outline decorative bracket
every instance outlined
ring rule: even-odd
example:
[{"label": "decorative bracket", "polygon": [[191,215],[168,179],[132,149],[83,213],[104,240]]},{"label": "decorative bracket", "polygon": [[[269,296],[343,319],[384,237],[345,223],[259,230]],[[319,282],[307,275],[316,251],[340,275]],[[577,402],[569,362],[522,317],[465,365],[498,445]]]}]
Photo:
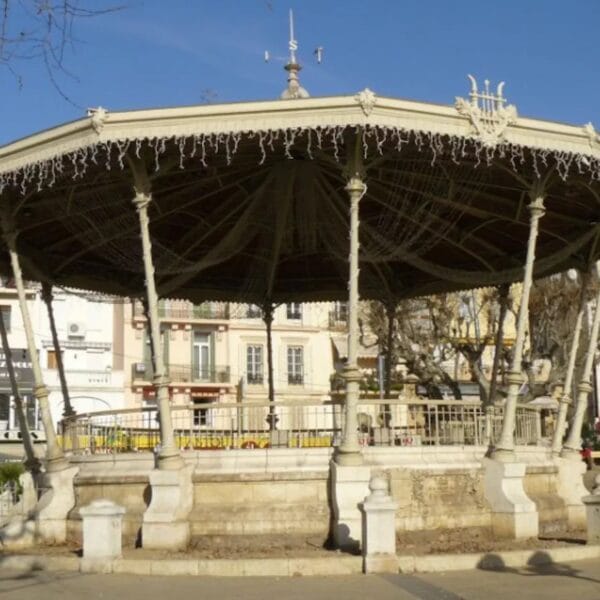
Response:
[{"label": "decorative bracket", "polygon": [[91,124],[96,133],[100,134],[104,126],[106,120],[108,116],[108,111],[100,106],[96,108],[89,108],[87,111],[87,116],[91,118]]},{"label": "decorative bracket", "polygon": [[484,88],[480,93],[474,76],[467,75],[471,82],[471,91],[469,95],[469,100],[460,97],[456,98],[455,107],[460,114],[469,118],[476,134],[485,146],[494,147],[503,139],[507,127],[515,122],[517,118],[517,108],[513,105],[506,105],[507,100],[503,96],[504,81],[498,84],[496,93],[490,90],[490,80],[484,80]]},{"label": "decorative bracket", "polygon": [[590,148],[594,149],[598,143],[600,145],[600,135],[595,129],[592,123],[588,122],[587,124],[582,127],[589,140]]},{"label": "decorative bracket", "polygon": [[366,88],[354,96],[354,98],[359,104],[364,112],[365,116],[369,116],[377,102],[377,98],[375,93],[368,88]]}]

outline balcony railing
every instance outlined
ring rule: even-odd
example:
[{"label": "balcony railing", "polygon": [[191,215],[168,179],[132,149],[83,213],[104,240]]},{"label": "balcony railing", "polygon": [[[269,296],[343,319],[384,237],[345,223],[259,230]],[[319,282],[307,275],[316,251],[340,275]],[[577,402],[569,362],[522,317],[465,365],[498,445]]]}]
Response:
[{"label": "balcony railing", "polygon": [[[186,306],[167,306],[159,304],[158,311],[160,319],[184,321],[197,319],[200,320],[209,319],[225,320],[229,319],[229,307],[228,303],[210,302]],[[143,306],[138,302],[134,302],[134,317],[144,317]]]},{"label": "balcony railing", "polygon": [[329,312],[329,328],[333,330],[337,330],[344,331],[347,327],[347,311],[341,310],[333,310]]},{"label": "balcony railing", "polygon": [[[215,384],[230,383],[230,366],[221,366],[203,367],[181,364],[166,364],[167,375],[172,382],[183,383],[210,383]],[[134,363],[132,366],[132,381],[146,381],[151,382],[153,378],[153,370],[150,364],[144,363]]]},{"label": "balcony railing", "polygon": [[[320,403],[305,401],[267,403],[225,403],[213,402],[172,406],[172,420],[177,444],[181,450],[201,449],[287,447],[293,448],[330,447],[339,445],[344,427],[344,412],[342,403],[330,400]],[[486,446],[488,429],[494,442],[500,435],[503,407],[496,407],[491,415],[486,413],[480,404],[462,401],[360,400],[359,405],[357,435],[362,446]],[[76,452],[118,452],[152,450],[159,442],[159,422],[156,408],[139,408],[77,415],[62,422],[64,449]],[[540,410],[520,405],[517,409],[515,439],[517,445],[547,445],[542,436]],[[270,431],[269,424],[273,419],[277,425],[276,431]]]}]

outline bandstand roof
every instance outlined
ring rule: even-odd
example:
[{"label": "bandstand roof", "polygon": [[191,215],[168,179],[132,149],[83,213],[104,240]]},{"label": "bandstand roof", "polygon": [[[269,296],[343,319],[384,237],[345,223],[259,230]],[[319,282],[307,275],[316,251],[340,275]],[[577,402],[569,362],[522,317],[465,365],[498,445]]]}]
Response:
[{"label": "bandstand roof", "polygon": [[[454,105],[438,105],[376,96],[367,90],[357,95],[114,112],[97,109],[88,117],[28,137],[0,148],[0,206],[13,214],[18,232],[18,247],[26,278],[133,297],[144,293],[144,276],[130,160],[144,163],[151,181],[153,198],[149,211],[158,294],[194,300],[271,301],[308,301],[343,299],[347,297],[349,200],[344,188],[351,171],[361,171],[369,188],[360,203],[360,293],[363,298],[406,297],[522,279],[528,229],[528,190],[537,181],[545,182],[546,214],[540,223],[536,268],[537,277],[573,267],[585,267],[600,255],[600,141],[593,128],[523,118],[509,112],[478,113],[471,100]],[[7,256],[0,256],[0,270],[10,274]]]}]

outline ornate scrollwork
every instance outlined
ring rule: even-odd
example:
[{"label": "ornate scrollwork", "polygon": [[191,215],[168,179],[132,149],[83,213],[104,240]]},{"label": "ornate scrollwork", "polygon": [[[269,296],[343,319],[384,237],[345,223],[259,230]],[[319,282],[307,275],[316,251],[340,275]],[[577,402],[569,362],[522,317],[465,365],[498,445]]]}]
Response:
[{"label": "ornate scrollwork", "polygon": [[91,118],[91,124],[95,132],[99,134],[102,130],[104,126],[106,119],[108,115],[108,111],[100,106],[96,108],[89,108],[87,111],[87,116]]},{"label": "ornate scrollwork", "polygon": [[485,79],[484,88],[480,93],[474,76],[468,75],[471,82],[471,91],[469,95],[469,100],[460,97],[456,98],[455,106],[458,112],[470,119],[475,133],[485,146],[496,146],[503,138],[507,127],[515,122],[517,118],[517,108],[513,105],[506,105],[506,100],[503,96],[504,81],[498,84],[496,93],[490,90],[490,81]]},{"label": "ornate scrollwork", "polygon": [[359,103],[365,115],[368,117],[371,113],[373,109],[377,102],[377,98],[375,93],[368,88],[366,88],[354,96],[355,100]]}]

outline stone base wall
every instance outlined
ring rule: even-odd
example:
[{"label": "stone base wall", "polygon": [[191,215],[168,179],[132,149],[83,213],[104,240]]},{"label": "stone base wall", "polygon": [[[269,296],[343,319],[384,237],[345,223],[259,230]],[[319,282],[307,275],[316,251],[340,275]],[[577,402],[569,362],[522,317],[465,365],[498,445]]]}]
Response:
[{"label": "stone base wall", "polygon": [[[329,473],[330,449],[271,449],[267,450],[192,452],[185,454],[186,463],[194,466],[194,505],[190,517],[192,536],[211,535],[305,534],[328,536],[330,524]],[[365,448],[365,461],[374,472],[383,472],[389,479],[392,496],[397,503],[396,526],[398,531],[433,530],[439,528],[491,528],[490,508],[484,498],[482,460],[486,449],[452,446],[445,448]],[[148,475],[154,464],[151,455],[124,455],[77,457],[72,462],[80,467],[76,485],[77,506],[69,514],[69,533],[80,540],[80,522],[79,509],[96,499],[105,498],[125,507],[124,536],[129,543],[137,536],[142,522],[142,516],[150,500]],[[527,464],[525,490],[539,509],[541,532],[547,533],[565,528],[566,509],[557,492],[557,470],[544,448],[522,448],[517,459]]]},{"label": "stone base wall", "polygon": [[525,492],[536,505],[539,513],[539,528],[540,534],[550,534],[568,529],[567,522],[567,510],[564,501],[558,496],[557,479],[558,468],[554,465],[531,465],[527,467],[524,485]]},{"label": "stone base wall", "polygon": [[431,530],[441,528],[491,528],[491,518],[490,509],[484,497],[483,488],[483,471],[479,469],[460,469],[402,468],[389,470],[391,495],[398,504],[396,515],[396,527],[398,531]]},{"label": "stone base wall", "polygon": [[328,498],[327,474],[322,472],[293,473],[280,472],[263,474],[194,475],[194,507],[190,516],[193,535],[225,535],[286,533],[291,534],[321,534],[327,536],[330,523],[330,512]]},{"label": "stone base wall", "polygon": [[100,499],[108,499],[127,509],[123,518],[123,538],[128,543],[133,544],[138,536],[141,527],[143,515],[150,501],[150,491],[148,475],[129,475],[123,474],[117,475],[100,474],[96,475],[80,475],[75,482],[76,507],[69,513],[68,528],[68,538],[81,540],[81,517],[79,512],[82,507],[89,505],[92,501]]}]

